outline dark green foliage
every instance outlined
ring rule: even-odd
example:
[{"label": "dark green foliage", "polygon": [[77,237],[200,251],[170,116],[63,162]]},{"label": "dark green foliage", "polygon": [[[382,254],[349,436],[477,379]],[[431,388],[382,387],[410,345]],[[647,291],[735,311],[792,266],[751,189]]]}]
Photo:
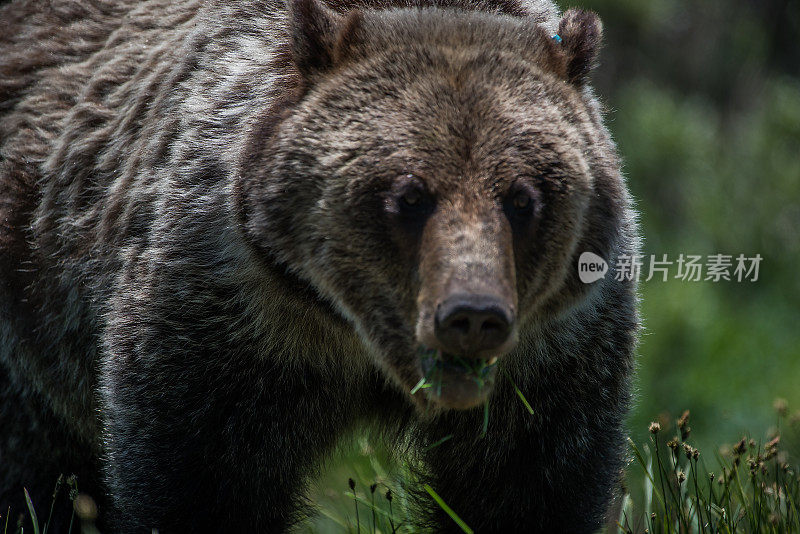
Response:
[{"label": "dark green foliage", "polygon": [[[579,6],[597,11],[603,20],[605,41],[593,82],[609,108],[609,125],[619,145],[629,183],[642,216],[643,254],[668,254],[673,261],[680,254],[762,254],[760,278],[756,283],[653,281],[642,283],[642,313],[646,330],[640,344],[639,399],[630,426],[637,442],[643,440],[649,415],[665,409],[677,414],[683,405],[693,406],[694,425],[701,439],[733,439],[747,429],[763,435],[772,423],[767,408],[775,395],[785,396],[794,405],[800,404],[800,389],[796,385],[800,371],[798,317],[800,246],[800,47],[800,11],[795,3],[778,0],[759,2],[736,0],[729,2],[674,0],[663,2],[640,2],[629,0],[586,0]],[[698,443],[704,449],[714,441]]]}]

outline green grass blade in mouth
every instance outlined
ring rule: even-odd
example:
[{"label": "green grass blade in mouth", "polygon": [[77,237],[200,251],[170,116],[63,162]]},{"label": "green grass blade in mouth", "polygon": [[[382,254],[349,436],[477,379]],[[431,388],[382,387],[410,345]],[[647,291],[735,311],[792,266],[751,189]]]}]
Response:
[{"label": "green grass blade in mouth", "polygon": [[[426,378],[422,377],[418,383],[413,388],[409,394],[414,395],[417,391],[425,386]],[[430,387],[430,385],[427,386]]]},{"label": "green grass blade in mouth", "polygon": [[[427,382],[429,376],[435,367],[435,366],[429,369],[416,385],[412,389],[410,393],[413,396],[418,390],[432,387],[433,383]],[[420,357],[430,356],[433,352],[434,355],[436,351],[425,351],[419,350]]]}]

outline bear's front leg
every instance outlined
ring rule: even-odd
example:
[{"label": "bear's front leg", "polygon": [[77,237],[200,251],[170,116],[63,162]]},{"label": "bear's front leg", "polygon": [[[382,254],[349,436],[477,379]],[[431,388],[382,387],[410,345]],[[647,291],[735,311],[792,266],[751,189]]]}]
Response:
[{"label": "bear's front leg", "polygon": [[102,412],[105,420],[106,476],[115,507],[113,524],[115,532],[144,532],[156,527],[161,532],[282,532],[301,515],[301,501],[305,480],[319,457],[333,445],[345,418],[325,377],[317,370],[285,364],[261,357],[231,353],[167,350],[159,352],[107,355],[102,386]]},{"label": "bear's front leg", "polygon": [[[517,381],[533,400],[534,414],[530,414],[507,379],[500,382],[491,398],[486,433],[482,435],[484,420],[483,407],[464,412],[449,411],[422,426],[423,446],[452,434],[447,441],[428,450],[424,455],[431,486],[468,526],[476,532],[593,532],[600,528],[622,469],[624,438],[621,428],[621,407],[600,406],[602,397],[598,395],[595,402],[575,385],[551,382],[540,376],[543,387]],[[431,518],[441,532],[461,532],[461,528],[439,507],[432,503]]]}]

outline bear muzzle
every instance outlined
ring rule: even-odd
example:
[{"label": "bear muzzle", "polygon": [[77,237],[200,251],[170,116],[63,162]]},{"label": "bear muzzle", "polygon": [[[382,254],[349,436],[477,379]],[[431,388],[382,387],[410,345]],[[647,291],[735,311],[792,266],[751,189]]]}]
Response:
[{"label": "bear muzzle", "polygon": [[421,369],[425,382],[425,393],[428,400],[444,408],[455,409],[466,409],[475,407],[486,401],[493,387],[500,359],[516,345],[517,334],[514,307],[504,299],[490,294],[457,293],[449,296],[438,305],[433,316],[433,336],[426,336],[418,351]]}]

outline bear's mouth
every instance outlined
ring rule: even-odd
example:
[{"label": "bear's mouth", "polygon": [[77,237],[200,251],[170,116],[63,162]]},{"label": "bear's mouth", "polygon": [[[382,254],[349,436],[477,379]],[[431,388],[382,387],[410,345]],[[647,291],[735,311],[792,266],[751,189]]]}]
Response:
[{"label": "bear's mouth", "polygon": [[469,358],[450,354],[440,350],[423,347],[418,347],[418,354],[423,378],[413,392],[422,389],[429,400],[445,408],[460,409],[468,409],[479,405],[486,400],[493,387],[497,369],[498,356],[488,360],[483,358]]}]

